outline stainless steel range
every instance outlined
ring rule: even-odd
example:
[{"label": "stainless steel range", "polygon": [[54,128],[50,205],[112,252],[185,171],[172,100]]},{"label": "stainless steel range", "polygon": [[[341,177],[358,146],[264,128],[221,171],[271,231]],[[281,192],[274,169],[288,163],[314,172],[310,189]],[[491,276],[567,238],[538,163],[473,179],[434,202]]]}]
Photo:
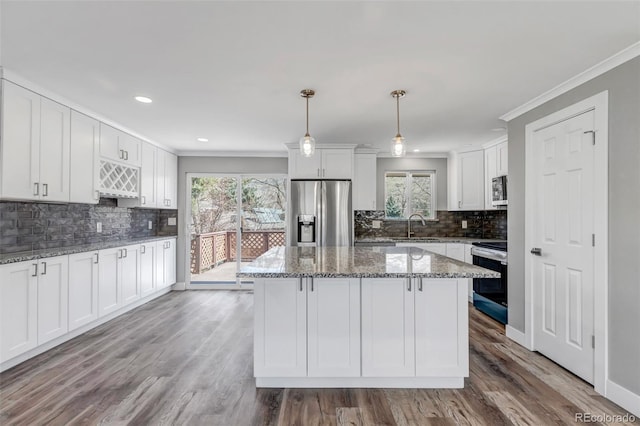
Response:
[{"label": "stainless steel range", "polygon": [[479,310],[485,313],[503,324],[507,324],[507,267],[508,261],[507,246],[507,242],[481,242],[477,243],[473,243],[474,247],[470,250],[473,256],[473,264],[495,271],[500,272],[501,278],[482,278],[473,280],[473,305]]}]

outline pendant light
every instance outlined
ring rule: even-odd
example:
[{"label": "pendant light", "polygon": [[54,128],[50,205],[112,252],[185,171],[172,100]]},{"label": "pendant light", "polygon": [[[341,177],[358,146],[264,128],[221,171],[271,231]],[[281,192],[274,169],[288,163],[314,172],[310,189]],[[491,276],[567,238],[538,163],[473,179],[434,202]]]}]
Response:
[{"label": "pendant light", "polygon": [[315,139],[309,135],[309,99],[313,97],[315,93],[313,89],[303,89],[300,93],[302,97],[306,99],[306,132],[304,136],[300,139],[300,151],[301,155],[305,157],[310,157],[314,155],[315,149]]},{"label": "pendant light", "polygon": [[400,132],[399,109],[399,99],[405,96],[406,92],[403,90],[393,90],[390,95],[396,98],[397,110],[397,133],[395,137],[391,140],[391,155],[394,157],[401,157],[405,155],[406,149],[405,138],[401,136]]}]

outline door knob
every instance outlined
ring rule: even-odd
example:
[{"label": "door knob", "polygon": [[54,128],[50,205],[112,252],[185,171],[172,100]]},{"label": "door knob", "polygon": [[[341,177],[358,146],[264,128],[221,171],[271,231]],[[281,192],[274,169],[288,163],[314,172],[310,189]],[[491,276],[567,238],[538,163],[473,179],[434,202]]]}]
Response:
[{"label": "door knob", "polygon": [[532,248],[530,252],[532,253],[530,254],[533,254],[537,256],[541,256],[541,249],[539,248]]}]

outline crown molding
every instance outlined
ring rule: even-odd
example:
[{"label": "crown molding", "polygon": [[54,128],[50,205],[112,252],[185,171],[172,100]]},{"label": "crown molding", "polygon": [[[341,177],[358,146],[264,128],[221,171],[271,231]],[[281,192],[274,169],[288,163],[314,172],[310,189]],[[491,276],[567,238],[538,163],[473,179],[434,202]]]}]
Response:
[{"label": "crown molding", "polygon": [[377,158],[392,159],[398,159],[425,158],[447,158],[448,154],[445,152],[440,152],[408,153],[402,157],[393,157],[390,153],[385,152],[381,153],[378,153]]},{"label": "crown molding", "polygon": [[506,135],[504,135],[500,137],[485,143],[480,146],[483,148],[488,148],[499,144],[508,141],[508,136]]},{"label": "crown molding", "polygon": [[246,151],[218,151],[196,150],[183,150],[178,152],[178,156],[193,157],[243,157],[266,158],[288,158],[288,153],[285,151],[256,151],[252,152]]},{"label": "crown molding", "polygon": [[626,48],[571,78],[516,108],[499,117],[500,119],[508,122],[517,117],[541,105],[546,102],[555,98],[618,66],[636,57],[640,56],[640,41]]},{"label": "crown molding", "polygon": [[166,151],[177,154],[176,150],[156,142],[139,133],[117,123],[85,107],[35,83],[4,67],[0,67],[0,78],[4,79],[44,97],[61,104],[75,111],[86,115],[101,122],[131,135]]},{"label": "crown molding", "polygon": [[[316,143],[316,148],[337,148],[354,149],[359,145],[357,144],[347,144],[341,143],[337,144],[327,143]],[[293,143],[285,143],[284,145],[289,149],[299,149],[299,145],[298,141]]]}]

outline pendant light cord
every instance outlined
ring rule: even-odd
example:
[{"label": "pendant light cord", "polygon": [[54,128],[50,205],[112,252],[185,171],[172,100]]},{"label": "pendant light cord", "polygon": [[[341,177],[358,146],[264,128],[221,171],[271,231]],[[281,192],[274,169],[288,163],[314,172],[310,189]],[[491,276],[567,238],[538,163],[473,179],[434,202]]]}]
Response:
[{"label": "pendant light cord", "polygon": [[397,107],[397,137],[400,136],[400,130],[399,109],[399,95],[396,95]]},{"label": "pendant light cord", "polygon": [[306,100],[306,132],[305,136],[309,136],[309,106],[308,108],[309,102],[309,98],[307,95]]}]

